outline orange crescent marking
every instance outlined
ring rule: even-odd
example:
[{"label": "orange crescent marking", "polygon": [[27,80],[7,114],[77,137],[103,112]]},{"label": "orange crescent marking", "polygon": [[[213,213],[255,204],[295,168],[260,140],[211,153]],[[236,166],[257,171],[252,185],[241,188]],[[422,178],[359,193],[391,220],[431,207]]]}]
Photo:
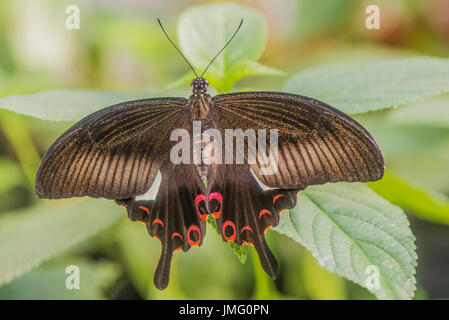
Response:
[{"label": "orange crescent marking", "polygon": [[[222,229],[222,233],[224,237],[227,241],[235,241],[236,235],[236,231],[234,223],[231,221],[229,220],[224,223],[223,224]],[[231,226],[233,230],[233,234],[231,236],[227,237],[225,231],[226,227],[229,227],[227,226]]]},{"label": "orange crescent marking", "polygon": [[[199,227],[195,225],[191,225],[187,231],[187,237],[188,243],[192,246],[199,246],[201,239],[201,232]],[[198,233],[199,238],[197,241],[193,241],[190,236],[191,231],[197,231]]]},{"label": "orange crescent marking", "polygon": [[250,245],[254,247],[254,244],[251,242],[250,242],[243,240],[242,243],[248,245]]},{"label": "orange crescent marking", "polygon": [[163,222],[159,219],[158,218],[154,220],[152,224],[152,225],[156,224],[160,224],[163,228],[164,225]]},{"label": "orange crescent marking", "polygon": [[140,209],[144,210],[147,214],[149,217],[150,213],[149,209],[143,206],[139,206]]},{"label": "orange crescent marking", "polygon": [[147,223],[143,221],[137,221],[139,222],[146,226],[147,226]]},{"label": "orange crescent marking", "polygon": [[181,240],[184,238],[181,236],[182,235],[176,232],[172,234],[172,239],[175,239],[173,238],[177,236],[180,237]]},{"label": "orange crescent marking", "polygon": [[264,209],[260,211],[259,215],[259,219],[261,219],[261,217],[265,214],[267,214],[272,215],[272,214],[269,210],[265,209]]},{"label": "orange crescent marking", "polygon": [[273,199],[273,203],[274,205],[277,200],[278,199],[281,197],[283,197],[286,195],[282,194],[278,194],[274,196]]},{"label": "orange crescent marking", "polygon": [[241,233],[243,233],[243,231],[248,230],[251,232],[253,232],[252,228],[248,226],[246,226],[241,229]]},{"label": "orange crescent marking", "polygon": [[172,251],[175,252],[182,250],[182,247],[177,247],[179,248],[176,248]]},{"label": "orange crescent marking", "polygon": [[266,233],[268,229],[272,228],[272,225],[269,225],[269,226],[265,228],[264,233]]}]

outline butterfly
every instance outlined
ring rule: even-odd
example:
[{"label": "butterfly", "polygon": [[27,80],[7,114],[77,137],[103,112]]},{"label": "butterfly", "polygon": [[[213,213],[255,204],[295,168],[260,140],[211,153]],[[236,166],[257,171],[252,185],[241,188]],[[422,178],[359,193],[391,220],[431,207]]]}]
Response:
[{"label": "butterfly", "polygon": [[[36,175],[35,192],[40,198],[55,199],[86,196],[112,199],[125,208],[130,219],[144,223],[150,235],[160,240],[162,251],[154,276],[155,286],[160,289],[167,287],[173,253],[180,250],[187,251],[192,247],[201,245],[206,234],[206,220],[212,215],[224,241],[232,241],[239,245],[252,245],[257,252],[263,269],[272,277],[276,276],[277,262],[265,239],[265,232],[279,223],[281,213],[296,206],[298,193],[308,186],[340,181],[363,182],[378,180],[383,176],[385,166],[382,152],[368,131],[346,114],[321,101],[300,95],[277,92],[241,92],[209,96],[208,82],[202,75],[198,76],[192,66],[196,78],[190,82],[193,90],[190,98],[155,98],[124,102],[98,111],[82,119],[57,139],[44,156]],[[276,169],[268,174],[263,174],[267,159],[258,158],[252,162],[219,163],[193,160],[195,151],[187,155],[189,161],[173,164],[173,149],[179,142],[172,138],[174,130],[182,129],[191,141],[195,140],[194,125],[199,122],[204,129],[212,129],[226,137],[226,130],[259,130],[276,129],[277,139]],[[158,172],[162,178],[154,201],[139,198],[153,185]],[[201,132],[195,144],[202,154],[212,144]],[[246,146],[242,151],[245,159],[250,155]],[[218,144],[213,144],[215,155],[219,153]],[[235,156],[237,152],[236,148],[230,151]],[[242,23],[226,45],[230,43]]]}]

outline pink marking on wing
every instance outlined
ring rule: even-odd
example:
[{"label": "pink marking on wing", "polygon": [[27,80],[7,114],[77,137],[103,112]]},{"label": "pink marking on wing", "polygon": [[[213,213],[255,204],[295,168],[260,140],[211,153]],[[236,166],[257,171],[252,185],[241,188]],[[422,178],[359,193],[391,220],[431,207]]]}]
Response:
[{"label": "pink marking on wing", "polygon": [[220,209],[217,211],[212,213],[215,219],[218,219],[220,216],[222,212],[222,197],[221,193],[217,192],[214,192],[209,195],[209,202],[214,199],[218,200],[220,203]]},{"label": "pink marking on wing", "polygon": [[209,197],[209,201],[213,199],[217,199],[221,204],[222,202],[222,197],[221,193],[217,192],[214,192],[210,194]]}]

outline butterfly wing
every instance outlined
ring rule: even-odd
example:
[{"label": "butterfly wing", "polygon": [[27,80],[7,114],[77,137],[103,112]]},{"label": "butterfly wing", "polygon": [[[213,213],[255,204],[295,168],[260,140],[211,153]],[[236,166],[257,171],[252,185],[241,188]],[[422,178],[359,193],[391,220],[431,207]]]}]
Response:
[{"label": "butterfly wing", "polygon": [[[378,180],[384,175],[384,159],[380,149],[370,134],[356,121],[342,112],[322,102],[299,95],[273,92],[244,92],[219,95],[213,98],[213,117],[220,129],[278,129],[278,139],[277,168],[271,168],[272,174],[262,174],[260,169],[267,168],[263,158],[258,157],[256,163],[251,165],[253,172],[262,183],[271,188],[294,189],[303,189],[307,186],[329,182],[347,181],[352,182],[358,181],[362,182]],[[277,161],[270,161],[270,165],[275,165]]]},{"label": "butterfly wing", "polygon": [[160,240],[162,245],[162,251],[154,278],[155,287],[163,289],[168,285],[171,261],[174,252],[179,250],[187,251],[193,246],[200,246],[204,238],[206,231],[205,218],[208,216],[203,216],[204,210],[204,188],[195,165],[183,164],[178,164],[171,169],[169,163],[164,163],[161,168],[162,179],[155,201],[150,201],[130,199],[118,202],[125,207],[131,220],[144,222],[150,235]]},{"label": "butterfly wing", "polygon": [[191,126],[190,113],[186,107],[188,100],[181,98],[158,98],[132,101],[123,103],[103,109],[88,116],[76,124],[55,141],[44,157],[37,173],[36,178],[35,191],[39,197],[53,199],[85,196],[100,197],[111,199],[125,199],[145,192],[151,185],[161,164],[167,155],[170,149],[176,142],[170,141],[170,135],[173,129]]},{"label": "butterfly wing", "polygon": [[265,239],[265,233],[269,228],[274,227],[279,223],[279,216],[284,210],[295,207],[299,190],[263,190],[251,172],[249,165],[245,164],[230,164],[216,166],[216,175],[210,187],[209,200],[209,207],[216,207],[210,211],[217,211],[214,215],[217,220],[217,226],[224,241],[232,241],[240,245],[246,244],[254,246],[257,252],[263,268],[272,278],[276,278],[277,261],[269,248]]}]

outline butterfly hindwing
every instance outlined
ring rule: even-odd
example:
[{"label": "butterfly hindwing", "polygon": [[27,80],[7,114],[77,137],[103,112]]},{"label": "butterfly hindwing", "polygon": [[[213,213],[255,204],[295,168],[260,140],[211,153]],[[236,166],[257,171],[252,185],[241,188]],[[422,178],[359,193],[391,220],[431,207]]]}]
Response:
[{"label": "butterfly hindwing", "polygon": [[125,199],[144,192],[150,187],[162,162],[174,143],[169,140],[172,129],[191,126],[190,115],[186,107],[188,100],[183,98],[165,98],[130,101],[101,110],[85,118],[72,127],[57,140],[45,155],[37,172],[35,189],[38,197],[54,199],[85,196],[100,197],[111,199]]},{"label": "butterfly hindwing", "polygon": [[[384,159],[381,151],[369,133],[353,119],[342,112],[322,102],[309,98],[292,94],[272,92],[244,92],[219,95],[213,98],[213,118],[221,130],[228,129],[278,129],[278,151],[277,166],[271,171],[275,174],[261,174],[261,168],[266,167],[259,157],[257,163],[250,165],[253,171],[262,183],[272,188],[295,189],[302,189],[310,185],[341,181],[353,182],[357,181],[362,182],[378,180],[384,175]],[[272,166],[277,161],[271,161]]]},{"label": "butterfly hindwing", "polygon": [[211,204],[212,199],[219,198],[221,203],[220,213],[216,215],[218,229],[220,232],[224,241],[233,241],[239,245],[248,244],[254,246],[259,256],[262,265],[264,269],[271,277],[276,278],[277,262],[268,246],[265,239],[265,233],[269,228],[274,227],[279,223],[279,216],[282,211],[286,209],[293,208],[296,204],[296,197],[299,190],[264,190],[260,185],[252,174],[249,165],[220,165],[217,171],[217,176],[211,186],[209,196],[209,201]]},{"label": "butterfly hindwing", "polygon": [[200,179],[195,165],[179,164],[173,168],[163,165],[161,169],[162,180],[155,201],[129,199],[117,202],[125,207],[131,220],[143,222],[146,226],[150,235],[161,241],[162,250],[158,265],[155,273],[154,282],[157,288],[163,289],[168,285],[170,268],[173,253],[178,250],[187,251],[193,246],[201,246],[206,231],[204,211],[204,187]]}]

